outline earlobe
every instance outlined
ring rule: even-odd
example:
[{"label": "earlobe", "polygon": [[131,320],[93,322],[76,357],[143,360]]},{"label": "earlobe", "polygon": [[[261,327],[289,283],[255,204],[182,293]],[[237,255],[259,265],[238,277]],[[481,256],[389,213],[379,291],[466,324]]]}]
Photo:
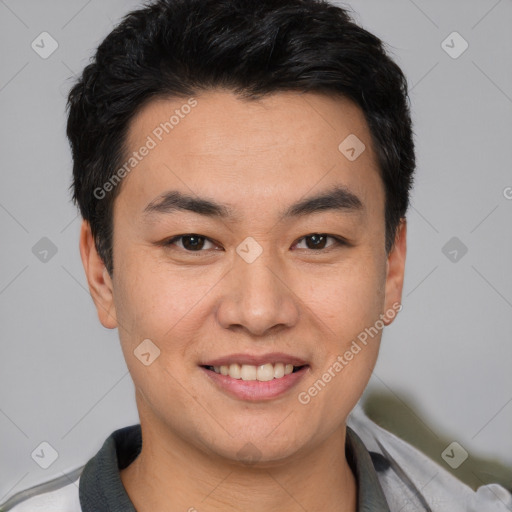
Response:
[{"label": "earlobe", "polygon": [[79,248],[91,295],[97,310],[99,320],[104,327],[111,329],[117,328],[117,321],[113,296],[113,284],[103,261],[97,252],[89,222],[83,219],[81,226]]},{"label": "earlobe", "polygon": [[384,321],[385,325],[391,324],[396,315],[401,308],[401,303],[403,286],[405,269],[406,253],[406,231],[407,233],[406,219],[402,218],[397,229],[395,237],[395,243],[388,256],[387,263],[387,270],[385,290],[385,302]]}]

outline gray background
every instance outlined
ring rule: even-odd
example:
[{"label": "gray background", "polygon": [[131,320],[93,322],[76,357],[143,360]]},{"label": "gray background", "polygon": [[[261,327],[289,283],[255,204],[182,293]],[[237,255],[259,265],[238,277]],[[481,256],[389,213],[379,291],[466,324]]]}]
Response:
[{"label": "gray background", "polygon": [[[369,386],[409,397],[429,422],[461,444],[472,455],[488,456],[512,464],[512,269],[512,170],[512,2],[508,0],[451,1],[401,0],[350,1],[356,21],[385,40],[409,79],[417,145],[418,169],[409,217],[409,240],[403,311],[385,333],[379,361]],[[79,217],[69,198],[71,158],[65,135],[65,99],[74,77],[86,65],[94,49],[121,16],[139,3],[132,1],[68,0],[52,1],[0,0],[0,43],[3,50],[0,72],[0,136],[2,148],[0,203],[1,247],[0,284],[1,343],[0,377],[0,503],[14,493],[84,464],[114,429],[138,422],[132,384],[121,352],[116,331],[105,330],[97,319],[78,252]],[[39,468],[30,455],[45,440],[58,451],[58,459],[47,469]],[[440,44],[455,30],[470,44],[459,58],[451,58]],[[43,60],[30,45],[45,30],[60,46],[51,56]],[[44,256],[42,237],[50,239],[58,252]],[[453,236],[458,238],[453,247],[442,249]],[[454,40],[452,52],[462,47]]]}]

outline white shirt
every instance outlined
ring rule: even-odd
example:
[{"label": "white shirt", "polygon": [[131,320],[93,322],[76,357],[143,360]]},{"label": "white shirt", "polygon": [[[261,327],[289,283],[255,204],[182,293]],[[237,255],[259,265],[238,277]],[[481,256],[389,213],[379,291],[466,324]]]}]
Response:
[{"label": "white shirt", "polygon": [[[499,484],[482,485],[476,492],[453,476],[446,470],[415,448],[379,426],[369,419],[358,404],[347,420],[347,425],[357,434],[372,457],[378,478],[391,512],[512,512],[512,494]],[[82,466],[76,470],[70,478],[61,477],[14,495],[0,507],[0,512],[83,512],[79,498],[79,489]]]}]

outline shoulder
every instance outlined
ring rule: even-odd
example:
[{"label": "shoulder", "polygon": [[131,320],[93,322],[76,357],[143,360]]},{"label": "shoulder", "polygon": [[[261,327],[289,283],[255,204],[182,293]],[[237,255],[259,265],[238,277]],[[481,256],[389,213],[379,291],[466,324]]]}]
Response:
[{"label": "shoulder", "polygon": [[84,466],[70,473],[25,490],[14,495],[4,503],[0,505],[0,512],[81,512],[81,508],[79,498],[79,488],[80,476]]},{"label": "shoulder", "polygon": [[391,510],[411,511],[426,510],[433,512],[450,512],[454,511],[475,512],[510,512],[512,508],[512,494],[499,484],[482,485],[476,492],[416,448],[379,426],[367,417],[358,404],[349,417],[347,423],[359,436],[370,453],[382,487]]},{"label": "shoulder", "polygon": [[102,503],[110,496],[113,501],[117,503],[121,494],[126,505],[122,510],[128,510],[130,505],[129,498],[124,491],[119,474],[119,469],[127,466],[139,453],[142,445],[142,441],[140,423],[116,429],[106,438],[98,452],[85,464],[69,473],[58,477],[15,494],[7,499],[4,503],[0,503],[0,512],[82,512],[82,506],[88,510],[97,510],[96,503]]}]

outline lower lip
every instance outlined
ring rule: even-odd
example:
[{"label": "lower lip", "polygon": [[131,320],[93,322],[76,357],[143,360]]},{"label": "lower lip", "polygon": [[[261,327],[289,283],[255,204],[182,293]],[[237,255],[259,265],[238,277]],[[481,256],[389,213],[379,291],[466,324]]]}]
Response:
[{"label": "lower lip", "polygon": [[241,379],[235,379],[215,372],[202,367],[201,368],[212,381],[226,393],[238,399],[253,401],[269,400],[283,395],[293,387],[305,376],[308,366],[304,366],[298,371],[270,381],[245,381]]}]

